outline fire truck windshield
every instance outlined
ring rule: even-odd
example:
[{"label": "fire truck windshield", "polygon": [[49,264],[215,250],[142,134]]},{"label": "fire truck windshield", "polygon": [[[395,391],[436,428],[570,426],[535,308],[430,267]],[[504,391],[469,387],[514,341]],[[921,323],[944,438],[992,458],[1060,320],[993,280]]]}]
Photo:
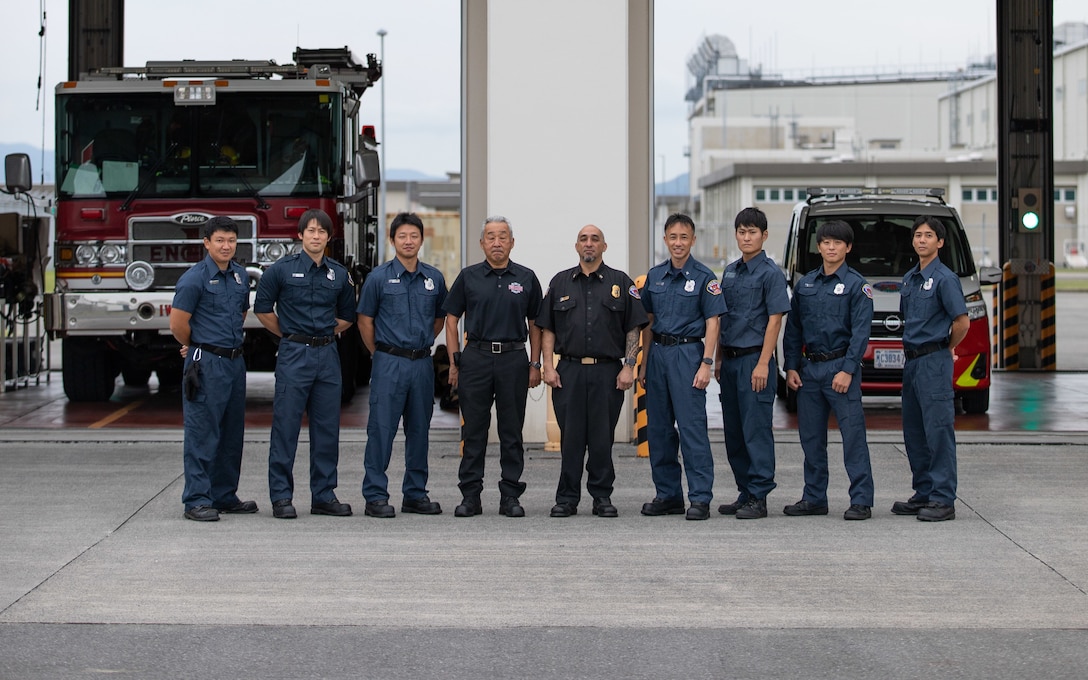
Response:
[{"label": "fire truck windshield", "polygon": [[60,179],[59,198],[125,197],[140,187],[139,198],[263,196],[329,196],[342,192],[342,132],[338,114],[341,105],[337,94],[221,92],[214,106],[175,106],[170,89],[161,94],[107,93],[61,95],[58,100],[57,175]]}]

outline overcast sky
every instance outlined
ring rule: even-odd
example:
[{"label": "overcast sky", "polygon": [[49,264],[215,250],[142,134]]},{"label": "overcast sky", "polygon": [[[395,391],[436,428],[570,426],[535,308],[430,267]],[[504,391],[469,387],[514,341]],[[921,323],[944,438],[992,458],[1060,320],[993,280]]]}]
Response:
[{"label": "overcast sky", "polygon": [[[148,60],[194,59],[271,59],[289,64],[294,46],[315,47],[350,46],[359,57],[382,51],[377,29],[385,28],[386,155],[389,168],[415,169],[436,177],[459,168],[460,10],[459,0],[328,0],[318,3],[278,0],[188,0],[183,4],[144,0],[127,0],[125,22],[125,65],[141,65]],[[995,51],[995,0],[915,0],[901,5],[867,0],[766,0],[759,2],[728,0],[657,0],[655,10],[655,175],[673,177],[686,170],[686,60],[705,34],[723,34],[733,42],[740,57],[768,72],[856,71],[871,67],[957,66]],[[4,33],[0,51],[5,68],[0,75],[0,142],[42,145],[44,112],[36,110],[39,55],[40,0],[5,0]],[[67,77],[67,0],[46,0],[45,148],[52,148],[52,95],[55,84]],[[1088,1],[1054,0],[1054,21],[1088,21]],[[377,126],[380,116],[380,86],[365,100],[365,116]]]}]

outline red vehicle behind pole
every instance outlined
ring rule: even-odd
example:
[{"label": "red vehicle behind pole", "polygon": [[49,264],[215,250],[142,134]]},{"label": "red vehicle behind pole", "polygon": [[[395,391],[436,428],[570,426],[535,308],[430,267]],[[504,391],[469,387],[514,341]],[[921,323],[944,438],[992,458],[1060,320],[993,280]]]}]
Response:
[{"label": "red vehicle behind pole", "polygon": [[[54,255],[56,288],[46,299],[47,331],[61,339],[64,392],[73,401],[109,400],[120,372],[128,384],[145,384],[155,370],[161,385],[180,382],[181,362],[168,323],[174,284],[186,269],[205,257],[199,228],[211,217],[227,214],[237,222],[240,230],[236,260],[248,269],[253,287],[266,267],[301,247],[297,239],[298,218],[309,208],[321,208],[335,219],[329,254],[353,270],[357,286],[376,263],[378,162],[373,128],[359,126],[360,97],[381,75],[382,66],[373,54],[361,65],[348,49],[296,49],[293,64],[280,66],[270,61],[206,61],[148,62],[145,67],[104,68],[56,87],[57,204]],[[249,314],[245,344],[247,367],[269,371],[275,363],[276,340]],[[348,336],[345,389],[348,397],[354,391],[356,362],[362,344]]]}]

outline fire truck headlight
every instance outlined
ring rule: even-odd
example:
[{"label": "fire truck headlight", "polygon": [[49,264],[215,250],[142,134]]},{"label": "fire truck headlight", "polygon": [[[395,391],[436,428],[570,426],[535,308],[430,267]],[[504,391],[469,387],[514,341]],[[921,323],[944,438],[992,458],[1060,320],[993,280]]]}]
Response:
[{"label": "fire truck headlight", "polygon": [[284,257],[287,253],[286,247],[280,243],[271,243],[267,245],[266,252],[266,256],[269,261],[275,262]]},{"label": "fire truck headlight", "polygon": [[117,264],[123,262],[125,258],[125,251],[123,246],[109,244],[102,246],[99,252],[99,258],[103,264]]},{"label": "fire truck headlight", "polygon": [[98,255],[98,250],[96,247],[89,245],[81,245],[75,250],[76,263],[84,265],[97,263]]},{"label": "fire truck headlight", "polygon": [[132,290],[139,291],[144,291],[151,287],[154,281],[154,270],[148,262],[138,261],[128,265],[125,271],[125,280],[127,284]]},{"label": "fire truck headlight", "polygon": [[290,255],[300,254],[303,250],[301,242],[297,242],[291,246],[290,251]]}]

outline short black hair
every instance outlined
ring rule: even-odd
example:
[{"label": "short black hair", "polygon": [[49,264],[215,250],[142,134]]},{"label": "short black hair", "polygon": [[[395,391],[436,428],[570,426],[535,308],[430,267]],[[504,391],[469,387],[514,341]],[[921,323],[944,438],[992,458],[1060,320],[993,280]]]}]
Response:
[{"label": "short black hair", "polygon": [[311,221],[317,220],[318,226],[331,236],[333,228],[332,220],[326,212],[320,209],[314,208],[305,211],[299,219],[298,233],[301,234],[305,231]]},{"label": "short black hair", "polygon": [[408,225],[418,227],[421,238],[424,234],[424,226],[420,217],[415,212],[401,212],[396,215],[392,221],[389,228],[389,239],[392,240],[395,236],[399,227],[403,225]]},{"label": "short black hair", "polygon": [[238,228],[236,222],[231,218],[227,216],[215,216],[208,220],[204,223],[201,230],[202,238],[208,240],[218,231],[226,231],[238,235]]},{"label": "short black hair", "polygon": [[945,225],[939,218],[928,215],[924,215],[917,218],[912,225],[911,232],[912,238],[915,233],[921,226],[926,225],[930,227],[935,233],[939,240],[946,240],[947,234],[947,229]]},{"label": "short black hair", "polygon": [[678,223],[686,225],[690,227],[694,234],[695,228],[695,224],[691,217],[682,213],[674,213],[667,218],[664,225],[664,233],[667,233],[671,226]]},{"label": "short black hair", "polygon": [[816,241],[819,243],[825,240],[839,240],[850,246],[854,239],[854,233],[852,228],[849,224],[842,220],[831,220],[821,224],[817,229],[816,234]]},{"label": "short black hair", "polygon": [[763,211],[755,207],[748,207],[741,210],[736,216],[734,225],[736,230],[743,226],[754,226],[759,228],[764,232],[768,232],[768,223],[766,215]]}]

